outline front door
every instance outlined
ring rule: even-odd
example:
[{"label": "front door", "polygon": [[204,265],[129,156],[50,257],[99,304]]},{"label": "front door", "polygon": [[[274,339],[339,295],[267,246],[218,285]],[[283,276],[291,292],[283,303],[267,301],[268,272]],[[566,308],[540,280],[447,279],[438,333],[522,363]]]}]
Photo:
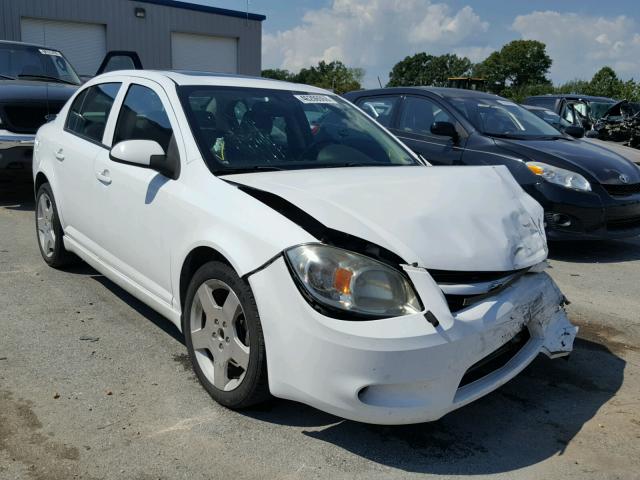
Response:
[{"label": "front door", "polygon": [[[98,214],[104,228],[99,242],[104,250],[103,254],[108,263],[135,283],[169,306],[172,300],[170,273],[171,247],[167,233],[173,224],[171,215],[177,208],[172,203],[172,190],[178,188],[177,181],[168,178],[154,170],[137,165],[110,160],[109,151],[99,152],[94,161],[94,197],[99,205]],[[164,90],[152,81],[139,79],[127,85],[112,133],[107,142],[111,147],[122,141],[139,139],[152,140],[158,143],[168,155],[184,155],[181,135],[176,128],[177,122]]]},{"label": "front door", "polygon": [[403,99],[400,113],[397,120],[390,130],[415,152],[421,155],[434,165],[452,165],[459,164],[462,156],[462,150],[451,137],[436,135],[431,132],[431,126],[436,122],[448,122],[457,125],[455,118],[450,114],[437,102],[427,97],[407,96]]}]

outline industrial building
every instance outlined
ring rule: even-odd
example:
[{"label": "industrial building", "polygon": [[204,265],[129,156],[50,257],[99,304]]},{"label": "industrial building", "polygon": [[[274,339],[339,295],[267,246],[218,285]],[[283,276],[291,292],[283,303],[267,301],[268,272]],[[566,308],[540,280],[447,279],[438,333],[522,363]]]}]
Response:
[{"label": "industrial building", "polygon": [[93,75],[108,50],[137,51],[146,69],[180,69],[260,75],[261,69],[261,29],[265,16],[243,11],[231,10],[172,0],[1,0],[0,5],[0,39],[40,44],[61,50],[81,75]]}]

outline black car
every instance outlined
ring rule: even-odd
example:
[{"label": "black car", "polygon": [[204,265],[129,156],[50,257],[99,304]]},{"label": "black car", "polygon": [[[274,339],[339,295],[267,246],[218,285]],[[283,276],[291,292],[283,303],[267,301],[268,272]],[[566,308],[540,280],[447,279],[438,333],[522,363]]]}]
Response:
[{"label": "black car", "polygon": [[518,183],[544,207],[548,238],[552,240],[619,238],[640,235],[640,168],[612,151],[574,138],[559,131],[519,105],[499,96],[469,90],[428,87],[401,87],[349,92],[345,96],[387,128],[417,153],[435,165],[505,165]]},{"label": "black car", "polygon": [[587,131],[592,129],[594,125],[617,101],[611,98],[578,94],[549,94],[527,97],[523,103],[527,105],[542,107],[553,111],[566,121],[572,125],[584,128]]},{"label": "black car", "polygon": [[[0,188],[7,183],[32,183],[31,168],[33,145],[37,129],[46,122],[49,115],[56,115],[82,82],[75,70],[62,53],[49,47],[18,42],[0,41]],[[108,52],[97,73],[124,68],[141,68],[140,60],[134,52],[118,52]]]}]

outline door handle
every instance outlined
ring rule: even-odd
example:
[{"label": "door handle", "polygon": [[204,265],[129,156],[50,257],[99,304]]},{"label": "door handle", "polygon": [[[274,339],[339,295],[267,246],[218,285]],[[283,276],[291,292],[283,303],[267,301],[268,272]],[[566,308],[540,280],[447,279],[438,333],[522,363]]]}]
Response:
[{"label": "door handle", "polygon": [[96,174],[96,178],[101,182],[106,185],[107,185],[111,184],[112,180],[110,176],[110,173],[108,169],[105,169],[101,172],[97,172]]},{"label": "door handle", "polygon": [[55,158],[60,161],[62,161],[66,158],[65,157],[63,153],[63,149],[59,149],[55,154]]}]

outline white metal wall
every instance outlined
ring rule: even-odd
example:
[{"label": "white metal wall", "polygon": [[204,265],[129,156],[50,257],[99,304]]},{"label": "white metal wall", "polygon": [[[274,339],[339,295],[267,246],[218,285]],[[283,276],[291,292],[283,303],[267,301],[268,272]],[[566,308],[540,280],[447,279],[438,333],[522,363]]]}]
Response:
[{"label": "white metal wall", "polygon": [[194,70],[225,73],[238,73],[238,38],[221,37],[171,32],[172,68],[183,70]]},{"label": "white metal wall", "polygon": [[34,43],[48,46],[60,50],[81,75],[94,75],[106,53],[106,25],[90,23],[53,21],[45,19],[27,18],[21,18],[21,38],[23,42]]}]

